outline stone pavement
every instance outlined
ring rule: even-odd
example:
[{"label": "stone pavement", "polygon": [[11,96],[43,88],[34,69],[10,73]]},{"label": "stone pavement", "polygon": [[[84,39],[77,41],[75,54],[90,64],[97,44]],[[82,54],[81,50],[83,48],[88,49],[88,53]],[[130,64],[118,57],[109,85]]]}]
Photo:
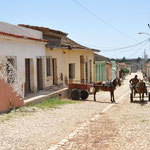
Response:
[{"label": "stone pavement", "polygon": [[[100,113],[96,117],[92,119],[85,125],[76,132],[77,133],[65,139],[63,143],[61,143],[50,149],[67,150],[149,150],[150,148],[150,102],[148,101],[148,97],[145,97],[145,101],[143,102],[139,102],[139,100],[138,96],[135,98],[133,103],[130,103],[130,97],[129,92],[122,97],[121,97],[119,102],[108,109],[107,110]],[[125,91],[122,91],[122,96],[124,92]],[[128,82],[125,83],[128,84]]]}]

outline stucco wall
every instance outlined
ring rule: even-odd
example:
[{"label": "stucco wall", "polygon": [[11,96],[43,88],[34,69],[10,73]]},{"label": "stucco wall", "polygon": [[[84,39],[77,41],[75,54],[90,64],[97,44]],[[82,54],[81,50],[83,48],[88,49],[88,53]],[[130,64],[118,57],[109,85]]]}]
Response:
[{"label": "stucco wall", "polygon": [[107,80],[106,77],[107,79],[106,72],[106,61],[95,61],[95,81],[106,81]]},{"label": "stucco wall", "polygon": [[[59,49],[49,50],[51,49],[47,48],[46,51],[46,55],[48,56],[52,56],[52,58],[57,58],[57,73],[58,83],[63,83],[65,80],[65,78],[69,79],[69,65],[70,63],[74,63],[75,65],[75,76],[74,80],[80,80],[80,57],[82,54],[85,58],[85,60],[87,59],[89,63],[89,60],[92,60],[92,71],[93,69],[93,52],[91,51],[74,50],[62,49],[61,48]],[[51,81],[47,81],[47,84],[46,85],[52,84],[52,80],[53,80],[51,77]],[[62,72],[63,74],[63,81],[60,80],[60,76]],[[92,77],[93,75],[93,70],[92,72]]]},{"label": "stucco wall", "polygon": [[106,66],[107,77],[107,81],[111,81],[112,79],[112,64],[111,63],[107,63]]},{"label": "stucco wall", "polygon": [[34,91],[38,90],[37,89],[37,78],[36,69],[37,65],[36,62],[36,58],[39,56],[45,56],[45,43],[34,41],[29,40],[25,39],[11,38],[13,37],[0,36],[0,54],[6,56],[16,56],[17,62],[17,70],[19,74],[19,75],[23,80],[25,83],[25,59],[31,59],[33,60],[33,64],[34,68],[32,73],[35,75],[33,75],[34,81]]},{"label": "stucco wall", "polygon": [[24,99],[22,99],[18,96],[17,95],[13,90],[11,86],[2,79],[0,79],[0,112],[3,112],[9,110],[10,108],[14,108],[23,106],[24,105],[23,100]]}]

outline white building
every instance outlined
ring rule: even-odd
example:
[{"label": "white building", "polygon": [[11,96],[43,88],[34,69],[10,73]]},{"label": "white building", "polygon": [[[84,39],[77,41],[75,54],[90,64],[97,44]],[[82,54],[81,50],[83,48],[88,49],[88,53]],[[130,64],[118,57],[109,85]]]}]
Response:
[{"label": "white building", "polygon": [[42,32],[22,27],[17,26],[2,22],[0,22],[0,55],[5,56],[8,60],[17,70],[19,75],[22,79],[24,83],[25,94],[26,93],[35,92],[44,88],[45,88],[45,79],[46,75],[45,70],[46,70],[45,63],[45,44],[47,44],[47,41],[42,39],[43,35],[42,36]]}]

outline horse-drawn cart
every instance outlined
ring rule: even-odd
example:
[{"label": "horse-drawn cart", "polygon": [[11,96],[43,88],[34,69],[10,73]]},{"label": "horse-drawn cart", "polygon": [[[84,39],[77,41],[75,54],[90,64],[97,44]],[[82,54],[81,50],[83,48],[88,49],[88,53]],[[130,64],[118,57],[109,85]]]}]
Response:
[{"label": "horse-drawn cart", "polygon": [[117,85],[121,86],[121,84],[120,79],[116,78],[116,80],[115,78],[112,82],[104,83],[104,85],[102,81],[99,81],[95,83],[94,82],[89,84],[83,83],[77,83],[69,82],[68,87],[70,89],[71,93],[71,98],[74,100],[79,100],[80,98],[84,100],[86,100],[88,98],[89,94],[90,93],[94,94],[94,101],[96,101],[96,94],[99,90],[106,91],[110,92],[111,96],[110,99],[112,103],[115,102],[114,94],[114,90],[115,90]]},{"label": "horse-drawn cart", "polygon": [[130,102],[133,102],[133,98],[134,99],[136,94],[139,94],[139,96],[140,102],[141,100],[144,101],[144,94],[147,96],[149,101],[150,101],[150,92],[148,92],[148,89],[150,86],[147,86],[145,82],[141,81],[134,87],[131,85],[130,86],[131,91],[130,96]]},{"label": "horse-drawn cart", "polygon": [[88,98],[89,94],[93,89],[93,84],[89,84],[79,83],[69,83],[68,88],[70,89],[71,95],[70,95],[73,100],[79,100],[81,97],[82,100],[86,100]]}]

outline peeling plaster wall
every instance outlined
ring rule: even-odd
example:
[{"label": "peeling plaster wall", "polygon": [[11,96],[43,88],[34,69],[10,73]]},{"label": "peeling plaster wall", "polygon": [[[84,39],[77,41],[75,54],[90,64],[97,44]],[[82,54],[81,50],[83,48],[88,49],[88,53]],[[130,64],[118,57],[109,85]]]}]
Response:
[{"label": "peeling plaster wall", "polygon": [[[74,63],[75,65],[75,76],[74,80],[80,80],[80,56],[83,55],[85,59],[88,63],[88,71],[90,71],[89,69],[89,61],[92,60],[92,67],[91,65],[92,73],[92,78],[93,76],[93,51],[74,50],[63,49],[59,48],[58,49],[50,50],[48,47],[46,50],[46,56],[52,56],[52,58],[56,58],[57,60],[57,72],[58,84],[63,83],[65,82],[65,78],[69,79],[69,65],[70,63]],[[46,84],[47,86],[52,85],[53,77],[51,77],[51,78]],[[63,81],[60,80],[60,76],[62,72],[63,74]],[[90,72],[88,74],[88,80],[90,80]],[[85,74],[84,75],[85,77]]]},{"label": "peeling plaster wall", "polygon": [[33,63],[32,73],[34,73],[33,78],[34,87],[33,91],[36,92],[37,90],[37,69],[36,71],[37,65],[36,58],[40,56],[44,56],[45,58],[45,43],[23,39],[14,38],[10,37],[0,36],[0,55],[7,56],[15,56],[17,60],[16,59],[17,70],[19,74],[19,75],[23,80],[25,83],[25,59],[31,59],[33,60],[32,64]]}]

